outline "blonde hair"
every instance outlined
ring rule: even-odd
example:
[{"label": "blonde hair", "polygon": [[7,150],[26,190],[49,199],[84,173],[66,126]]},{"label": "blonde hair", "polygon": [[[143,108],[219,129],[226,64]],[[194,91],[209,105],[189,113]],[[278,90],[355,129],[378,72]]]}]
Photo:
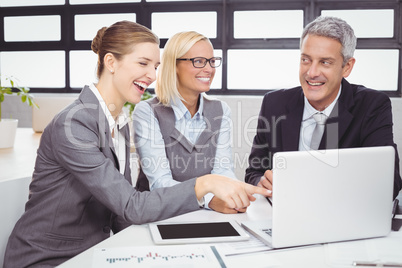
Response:
[{"label": "blonde hair", "polygon": [[183,100],[183,99],[178,90],[178,82],[176,70],[176,60],[186,54],[191,48],[194,44],[202,40],[210,42],[208,38],[201,34],[194,31],[187,31],[185,32],[180,32],[171,37],[167,42],[164,49],[161,61],[155,86],[155,92],[160,102],[165,106],[170,106],[171,102],[177,97]]}]

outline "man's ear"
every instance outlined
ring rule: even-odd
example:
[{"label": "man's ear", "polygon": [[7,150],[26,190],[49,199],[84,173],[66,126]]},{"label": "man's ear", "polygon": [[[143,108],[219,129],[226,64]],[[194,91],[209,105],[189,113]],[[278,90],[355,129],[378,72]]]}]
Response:
[{"label": "man's ear", "polygon": [[116,60],[113,54],[111,53],[107,53],[104,57],[104,65],[108,72],[113,73],[114,73],[115,69],[115,64]]},{"label": "man's ear", "polygon": [[354,66],[356,59],[352,57],[353,58],[350,58],[343,68],[343,77],[346,78],[349,76]]}]

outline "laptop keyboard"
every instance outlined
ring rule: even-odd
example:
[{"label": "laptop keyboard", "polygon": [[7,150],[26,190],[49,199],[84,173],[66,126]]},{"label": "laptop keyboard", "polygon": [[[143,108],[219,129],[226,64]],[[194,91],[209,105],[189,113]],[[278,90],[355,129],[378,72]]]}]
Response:
[{"label": "laptop keyboard", "polygon": [[271,228],[269,229],[263,229],[261,230],[270,236],[272,236],[272,229]]}]

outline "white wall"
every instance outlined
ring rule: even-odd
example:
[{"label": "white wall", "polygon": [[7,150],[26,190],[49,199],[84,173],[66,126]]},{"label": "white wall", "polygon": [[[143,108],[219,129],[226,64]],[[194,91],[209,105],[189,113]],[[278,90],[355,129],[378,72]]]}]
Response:
[{"label": "white wall", "polygon": [[[226,102],[230,107],[232,112],[233,128],[233,150],[235,170],[236,176],[240,179],[244,179],[245,170],[248,166],[247,161],[255,132],[255,128],[257,124],[257,119],[262,100],[262,96],[214,96]],[[17,97],[11,96],[6,96],[6,101],[2,103],[3,116],[17,118],[19,119],[19,127],[32,127],[32,108],[29,107],[21,102]],[[391,98],[393,109],[394,135],[394,139],[398,147],[399,156],[402,156],[402,98]]]}]

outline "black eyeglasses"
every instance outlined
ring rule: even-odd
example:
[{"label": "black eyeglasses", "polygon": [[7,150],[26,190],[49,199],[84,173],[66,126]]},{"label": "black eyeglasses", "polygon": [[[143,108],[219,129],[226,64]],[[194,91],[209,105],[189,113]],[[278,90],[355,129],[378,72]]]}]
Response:
[{"label": "black eyeglasses", "polygon": [[180,58],[176,60],[183,61],[191,61],[194,67],[197,68],[204,68],[206,65],[208,61],[210,65],[213,68],[219,67],[221,64],[222,58],[220,57],[213,57],[209,59],[202,57],[197,57],[193,58]]}]

